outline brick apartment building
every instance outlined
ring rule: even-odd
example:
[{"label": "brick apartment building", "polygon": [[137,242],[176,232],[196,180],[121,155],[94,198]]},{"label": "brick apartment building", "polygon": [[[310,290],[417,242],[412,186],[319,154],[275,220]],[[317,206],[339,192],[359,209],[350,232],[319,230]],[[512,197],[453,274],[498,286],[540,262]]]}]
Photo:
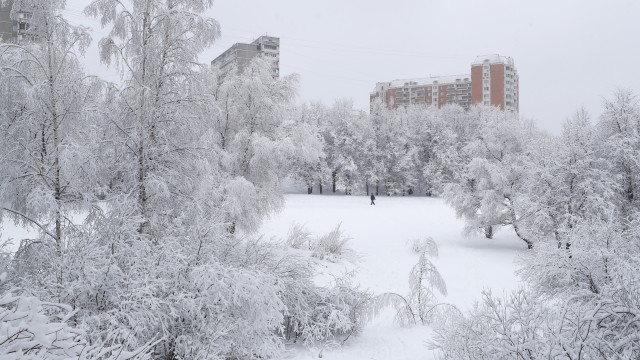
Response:
[{"label": "brick apartment building", "polygon": [[371,104],[379,99],[389,107],[416,105],[431,105],[440,107],[447,104],[457,104],[467,109],[474,104],[481,104],[497,106],[504,110],[512,111],[517,113],[519,109],[519,90],[518,75],[512,58],[493,54],[489,55],[478,56],[471,65],[471,74],[410,79],[400,79],[389,82],[377,83],[375,89],[370,95]]},{"label": "brick apartment building", "polygon": [[517,113],[519,110],[519,80],[517,71],[514,65],[513,59],[509,57],[502,57],[496,54],[477,57],[471,66],[471,81],[472,85],[471,98],[472,104],[483,104],[487,105],[498,106],[502,109],[513,111]]},{"label": "brick apartment building", "polygon": [[471,87],[470,75],[465,74],[463,75],[442,76],[426,78],[406,79],[394,80],[390,82],[376,84],[376,89],[370,95],[371,102],[381,97],[383,102],[390,107],[394,107],[421,104],[441,106],[448,104],[458,104],[466,108],[470,106],[472,90]]}]

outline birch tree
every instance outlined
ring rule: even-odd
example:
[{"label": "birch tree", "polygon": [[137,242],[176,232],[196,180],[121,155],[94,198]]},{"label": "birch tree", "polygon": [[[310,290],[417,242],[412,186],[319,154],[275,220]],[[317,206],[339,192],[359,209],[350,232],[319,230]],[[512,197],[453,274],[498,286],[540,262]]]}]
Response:
[{"label": "birch tree", "polygon": [[119,132],[121,144],[128,157],[122,164],[122,173],[131,175],[126,180],[136,200],[139,215],[144,219],[140,226],[140,233],[152,236],[160,230],[155,225],[163,221],[156,217],[168,214],[161,210],[171,201],[185,197],[183,185],[191,183],[188,170],[198,156],[191,151],[196,148],[198,124],[191,122],[197,119],[194,112],[202,109],[197,105],[204,101],[195,90],[201,77],[199,70],[205,65],[198,65],[197,56],[219,36],[219,24],[214,20],[200,15],[213,4],[212,0],[168,0],[164,1],[136,0],[125,2],[114,0],[95,0],[84,10],[87,14],[99,18],[103,26],[111,26],[108,36],[100,41],[101,60],[105,63],[115,65],[122,75],[123,83],[119,93],[118,103],[121,111],[110,119]]},{"label": "birch tree", "polygon": [[3,91],[6,95],[0,116],[4,155],[0,160],[4,169],[0,183],[2,187],[2,213],[10,216],[24,224],[38,228],[47,242],[53,243],[58,253],[64,249],[65,233],[69,226],[69,212],[78,208],[91,190],[91,186],[84,176],[91,172],[91,166],[83,155],[83,131],[79,124],[91,120],[92,104],[100,84],[82,73],[77,58],[88,46],[90,38],[84,29],[70,25],[58,14],[64,2],[52,1],[21,0],[14,3],[12,14],[22,11],[32,14],[29,23],[34,38],[33,42],[25,41],[20,45],[10,44],[0,45],[0,65]]}]

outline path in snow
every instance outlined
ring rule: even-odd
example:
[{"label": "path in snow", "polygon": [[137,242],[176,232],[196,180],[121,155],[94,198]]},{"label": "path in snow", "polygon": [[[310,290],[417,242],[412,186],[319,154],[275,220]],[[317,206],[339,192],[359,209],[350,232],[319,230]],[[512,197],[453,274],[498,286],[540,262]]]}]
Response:
[{"label": "path in snow", "polygon": [[[505,229],[497,233],[494,239],[488,239],[478,236],[462,236],[463,222],[455,217],[455,212],[442,199],[419,197],[378,197],[375,206],[369,205],[368,197],[362,196],[286,195],[286,207],[266,222],[260,231],[267,236],[284,237],[293,223],[302,224],[315,235],[325,234],[341,222],[343,232],[352,238],[348,245],[360,255],[360,262],[354,265],[346,262],[327,266],[324,276],[359,267],[356,279],[362,287],[371,289],[374,293],[393,292],[404,294],[408,292],[408,273],[419,257],[410,251],[408,240],[430,236],[438,243],[440,256],[434,263],[446,281],[449,295],[442,300],[468,310],[479,297],[482,290],[489,287],[495,294],[518,287],[519,281],[514,273],[514,258],[527,247],[510,231]],[[420,326],[403,329],[392,323],[393,312],[387,311],[367,326],[360,336],[349,340],[343,348],[324,352],[323,359],[430,359],[433,355],[425,346],[425,341],[429,340],[430,329]],[[286,358],[301,359],[317,358],[318,348],[311,351],[291,351]]]}]

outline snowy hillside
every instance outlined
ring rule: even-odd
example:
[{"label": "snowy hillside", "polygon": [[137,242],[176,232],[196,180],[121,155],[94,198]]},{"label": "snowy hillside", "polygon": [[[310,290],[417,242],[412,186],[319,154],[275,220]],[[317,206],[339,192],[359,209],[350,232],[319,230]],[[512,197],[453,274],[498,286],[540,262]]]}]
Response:
[{"label": "snowy hillside", "polygon": [[[302,225],[315,234],[324,234],[341,222],[343,232],[352,238],[349,245],[359,256],[355,264],[344,262],[337,264],[328,263],[320,282],[325,281],[330,275],[357,268],[357,280],[364,288],[369,288],[377,294],[387,292],[408,293],[408,273],[419,257],[410,251],[408,240],[430,236],[438,243],[440,255],[434,262],[447,283],[449,295],[443,300],[466,310],[478,299],[482,290],[488,288],[499,294],[504,290],[513,289],[518,286],[518,280],[514,273],[514,259],[527,247],[509,230],[500,231],[493,240],[475,236],[467,237],[462,235],[464,223],[456,218],[453,209],[447,206],[442,199],[419,197],[378,197],[375,206],[370,205],[367,196],[341,196],[287,195],[285,209],[268,220],[261,230],[268,236],[284,237],[293,223]],[[325,359],[429,359],[433,355],[424,345],[429,336],[429,329],[419,326],[404,329],[392,323],[393,314],[388,310],[368,325],[360,336],[348,340],[342,349],[323,352]],[[320,349],[292,350],[288,356],[298,359],[316,358]]]}]

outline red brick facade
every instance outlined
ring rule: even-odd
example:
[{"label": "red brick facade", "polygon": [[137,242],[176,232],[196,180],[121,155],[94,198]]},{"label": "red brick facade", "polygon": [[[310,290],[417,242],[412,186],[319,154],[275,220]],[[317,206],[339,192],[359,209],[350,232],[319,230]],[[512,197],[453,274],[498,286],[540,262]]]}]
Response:
[{"label": "red brick facade", "polygon": [[505,68],[504,64],[496,64],[490,66],[490,84],[491,88],[490,105],[495,106],[499,106],[503,111],[505,106],[504,99],[505,94],[504,92],[505,72]]},{"label": "red brick facade", "polygon": [[477,104],[482,103],[483,95],[482,66],[471,66],[471,87],[472,85],[471,100],[472,104]]}]

